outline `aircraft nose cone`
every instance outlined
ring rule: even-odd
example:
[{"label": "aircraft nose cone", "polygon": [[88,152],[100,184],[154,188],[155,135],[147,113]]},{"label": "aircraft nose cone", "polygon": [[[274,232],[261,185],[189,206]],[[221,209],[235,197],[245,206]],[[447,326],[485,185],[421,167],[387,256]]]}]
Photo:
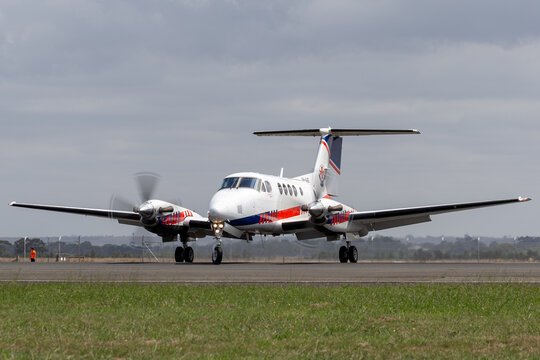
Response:
[{"label": "aircraft nose cone", "polygon": [[154,208],[151,204],[145,203],[147,204],[143,204],[139,209],[139,213],[143,218],[147,218],[151,217],[154,213]]},{"label": "aircraft nose cone", "polygon": [[209,211],[208,216],[210,221],[223,221],[227,220],[226,215],[226,211],[222,207],[212,206],[210,208],[209,206]]},{"label": "aircraft nose cone", "polygon": [[230,198],[222,193],[218,192],[213,197],[210,202],[209,207],[208,216],[210,221],[225,221],[230,220],[231,214],[231,210],[232,202]]}]

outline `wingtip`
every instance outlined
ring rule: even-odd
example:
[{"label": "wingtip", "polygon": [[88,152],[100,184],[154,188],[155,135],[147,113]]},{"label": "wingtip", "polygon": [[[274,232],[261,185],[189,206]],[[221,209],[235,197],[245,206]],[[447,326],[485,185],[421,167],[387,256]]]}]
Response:
[{"label": "wingtip", "polygon": [[518,201],[523,202],[530,201],[533,199],[529,197],[521,197],[521,195],[518,199]]},{"label": "wingtip", "polygon": [[11,202],[7,205],[12,206],[17,203],[14,201],[13,201]]},{"label": "wingtip", "polygon": [[421,131],[417,129],[411,129],[411,131],[415,134],[421,134]]}]

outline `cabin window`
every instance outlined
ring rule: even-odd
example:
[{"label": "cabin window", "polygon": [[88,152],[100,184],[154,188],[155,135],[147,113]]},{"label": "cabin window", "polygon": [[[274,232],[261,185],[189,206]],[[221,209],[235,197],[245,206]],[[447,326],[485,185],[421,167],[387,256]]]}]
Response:
[{"label": "cabin window", "polygon": [[248,177],[244,177],[246,178],[241,178],[238,187],[241,188],[252,188],[256,190],[259,190],[260,184],[260,180],[256,178]]},{"label": "cabin window", "polygon": [[294,193],[294,196],[298,196],[297,190],[295,186],[293,184],[292,188]]},{"label": "cabin window", "polygon": [[303,195],[303,191],[301,187],[299,187],[299,190],[302,197]]},{"label": "cabin window", "polygon": [[266,188],[268,193],[272,192],[272,188],[270,183],[268,182],[270,181],[265,181]]},{"label": "cabin window", "polygon": [[283,194],[283,190],[281,185],[282,184],[278,183],[278,187],[280,195],[281,194]]},{"label": "cabin window", "polygon": [[230,188],[234,188],[237,186],[239,178],[237,177],[233,177],[229,178],[225,178],[220,189]]},{"label": "cabin window", "polygon": [[290,185],[287,185],[289,192],[289,193],[292,197],[293,193],[292,189]]},{"label": "cabin window", "polygon": [[286,185],[284,183],[283,186],[285,195],[288,195],[288,190]]}]

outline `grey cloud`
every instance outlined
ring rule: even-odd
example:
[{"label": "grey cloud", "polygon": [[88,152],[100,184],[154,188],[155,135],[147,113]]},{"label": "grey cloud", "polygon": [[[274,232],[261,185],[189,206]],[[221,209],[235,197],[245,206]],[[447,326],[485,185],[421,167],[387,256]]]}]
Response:
[{"label": "grey cloud", "polygon": [[124,2],[120,1],[90,2],[80,0],[67,2],[4,2],[1,7],[3,42],[2,47],[3,73],[66,74],[89,71],[94,73],[123,66],[127,59],[151,55],[166,59],[245,62],[294,59],[300,56],[332,56],[339,53],[381,51],[402,52],[428,51],[443,44],[482,43],[504,46],[516,46],[538,39],[540,26],[536,20],[536,14],[540,13],[540,4],[534,1],[507,2],[503,1],[392,1],[370,2],[346,1],[253,2],[249,1],[221,2],[162,1],[156,2]]},{"label": "grey cloud", "polygon": [[[370,138],[346,139],[341,199],[363,209],[485,199],[502,196],[535,195],[539,173],[534,165],[538,152],[539,75],[540,49],[537,2],[469,1],[381,1],[373,2],[339,1],[256,2],[246,1],[91,1],[75,0],[66,2],[0,1],[0,164],[7,175],[1,178],[3,203],[14,200],[105,207],[112,191],[136,197],[130,174],[143,170],[160,172],[164,179],[159,196],[181,196],[185,205],[205,214],[209,198],[224,175],[237,171],[250,170],[277,174],[282,166],[286,175],[297,175],[311,170],[317,140],[313,139],[261,139],[249,135],[254,130],[321,126],[348,127],[419,127],[424,134],[417,137]],[[401,230],[421,233],[440,231],[459,235],[466,229],[485,229],[491,235],[507,229],[538,232],[529,214],[539,214],[536,202],[496,213],[513,218],[509,225],[478,213],[454,221],[438,216],[432,225]],[[59,232],[130,233],[132,228],[48,214],[33,213],[31,223],[20,221],[21,210],[3,207],[0,216],[12,225],[11,234],[30,231],[53,234]]]}]

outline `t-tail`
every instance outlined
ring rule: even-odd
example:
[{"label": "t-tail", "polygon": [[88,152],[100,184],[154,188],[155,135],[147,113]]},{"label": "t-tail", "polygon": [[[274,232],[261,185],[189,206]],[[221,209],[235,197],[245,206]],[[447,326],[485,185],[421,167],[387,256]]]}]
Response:
[{"label": "t-tail", "polygon": [[262,131],[254,132],[255,135],[262,136],[320,136],[320,140],[314,169],[310,180],[318,200],[324,197],[337,196],[339,191],[338,186],[341,173],[342,143],[342,136],[388,135],[411,134],[420,134],[420,131],[414,129],[402,130],[386,130],[364,129],[334,129],[329,127],[327,128],[295,130],[269,131]]}]

